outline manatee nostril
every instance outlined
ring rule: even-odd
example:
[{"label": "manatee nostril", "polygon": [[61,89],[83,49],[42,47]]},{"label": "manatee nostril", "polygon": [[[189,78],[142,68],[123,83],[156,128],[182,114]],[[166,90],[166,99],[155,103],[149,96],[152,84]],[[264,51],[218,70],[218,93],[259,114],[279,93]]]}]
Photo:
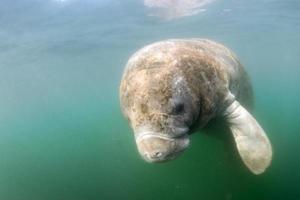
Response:
[{"label": "manatee nostril", "polygon": [[146,158],[151,159],[159,158],[163,155],[162,154],[160,151],[156,151],[152,153],[144,153],[144,155]]},{"label": "manatee nostril", "polygon": [[156,157],[157,158],[162,156],[162,153],[158,151],[154,153],[154,157]]}]

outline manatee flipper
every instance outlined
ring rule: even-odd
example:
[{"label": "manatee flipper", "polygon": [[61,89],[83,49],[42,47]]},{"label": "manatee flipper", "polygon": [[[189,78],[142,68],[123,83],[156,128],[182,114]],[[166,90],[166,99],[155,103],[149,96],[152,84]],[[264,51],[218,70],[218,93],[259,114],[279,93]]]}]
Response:
[{"label": "manatee flipper", "polygon": [[272,157],[272,148],[269,140],[263,129],[261,127],[251,114],[237,101],[235,100],[225,111],[224,115],[226,118],[232,133],[233,134],[238,151],[243,161],[248,168],[255,174],[259,174],[263,173],[270,164]]}]

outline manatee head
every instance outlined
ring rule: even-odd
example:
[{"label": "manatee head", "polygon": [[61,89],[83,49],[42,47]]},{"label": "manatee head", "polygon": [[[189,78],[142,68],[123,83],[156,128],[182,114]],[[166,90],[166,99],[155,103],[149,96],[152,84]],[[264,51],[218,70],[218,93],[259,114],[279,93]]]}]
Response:
[{"label": "manatee head", "polygon": [[155,69],[139,70],[127,73],[123,78],[120,89],[121,105],[123,111],[133,129],[138,150],[142,157],[149,162],[159,162],[169,160],[175,158],[189,146],[189,128],[199,114],[198,101],[189,88],[185,78],[178,70],[169,69],[153,68]]}]

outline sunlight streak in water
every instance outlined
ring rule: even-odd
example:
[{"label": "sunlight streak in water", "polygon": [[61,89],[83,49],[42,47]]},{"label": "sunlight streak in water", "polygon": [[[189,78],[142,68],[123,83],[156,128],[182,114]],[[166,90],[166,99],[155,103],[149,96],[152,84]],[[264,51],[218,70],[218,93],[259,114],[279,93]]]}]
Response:
[{"label": "sunlight streak in water", "polygon": [[167,20],[169,20],[186,16],[194,15],[200,13],[198,12],[203,12],[207,10],[203,8],[203,7],[213,2],[215,0],[144,0],[144,5],[149,8],[150,8],[152,12],[148,15],[153,16],[157,16]]}]

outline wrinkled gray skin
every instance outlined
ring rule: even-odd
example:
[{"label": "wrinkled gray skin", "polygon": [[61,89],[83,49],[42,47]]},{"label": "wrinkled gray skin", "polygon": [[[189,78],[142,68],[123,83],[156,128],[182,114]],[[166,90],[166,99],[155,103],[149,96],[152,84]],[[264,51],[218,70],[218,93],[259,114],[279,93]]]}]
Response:
[{"label": "wrinkled gray skin", "polygon": [[248,168],[255,174],[261,174],[270,163],[272,155],[272,151],[270,143],[262,128],[244,107],[251,107],[252,101],[252,89],[246,72],[233,53],[225,47],[213,41],[201,39],[173,39],[159,42],[146,46],[133,55],[128,61],[122,79],[120,89],[120,101],[122,110],[134,131],[137,146],[140,154],[147,162],[160,162],[175,158],[189,146],[189,128],[196,123],[203,127],[214,117],[223,116],[228,123],[243,161]]}]

